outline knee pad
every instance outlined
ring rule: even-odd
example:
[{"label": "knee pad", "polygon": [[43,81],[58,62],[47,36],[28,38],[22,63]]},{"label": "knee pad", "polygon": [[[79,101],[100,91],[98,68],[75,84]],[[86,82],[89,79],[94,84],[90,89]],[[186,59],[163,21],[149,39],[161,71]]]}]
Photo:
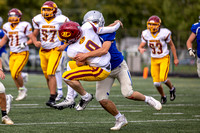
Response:
[{"label": "knee pad", "polygon": [[104,99],[108,99],[108,96],[100,97],[96,95],[95,97],[98,102],[104,100]]},{"label": "knee pad", "polygon": [[199,79],[200,77],[200,58],[197,58],[197,72]]},{"label": "knee pad", "polygon": [[161,86],[161,82],[154,82],[154,86],[156,87],[160,87]]},{"label": "knee pad", "polygon": [[0,82],[0,93],[5,93],[5,89],[4,85]]},{"label": "knee pad", "polygon": [[133,90],[128,90],[130,91],[122,91],[122,95],[125,97],[129,97],[133,94]]}]

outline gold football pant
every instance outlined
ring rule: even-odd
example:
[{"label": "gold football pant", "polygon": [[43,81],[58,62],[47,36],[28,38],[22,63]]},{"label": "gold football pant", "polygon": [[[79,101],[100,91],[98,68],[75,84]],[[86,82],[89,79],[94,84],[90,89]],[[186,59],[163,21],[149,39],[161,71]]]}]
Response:
[{"label": "gold football pant", "polygon": [[59,64],[60,59],[62,55],[63,54],[59,51],[56,50],[59,48],[55,47],[57,48],[49,49],[45,49],[41,48],[39,52],[41,64],[41,67],[45,76],[46,80],[48,77],[48,75],[55,75],[55,73]]},{"label": "gold football pant", "polygon": [[11,75],[13,79],[17,79],[19,75],[20,75],[22,70],[26,64],[28,60],[29,56],[29,52],[27,51],[23,51],[23,52],[18,53],[12,52],[10,52],[9,64]]},{"label": "gold football pant", "polygon": [[158,58],[151,58],[151,73],[153,80],[153,82],[163,82],[167,80],[169,70],[170,60],[170,56],[168,55],[164,56],[166,57]]},{"label": "gold football pant", "polygon": [[97,81],[102,80],[106,78],[107,78],[110,73],[110,70],[107,71],[103,69],[100,67],[92,67],[88,65],[80,66],[79,68],[76,64],[76,61],[69,61],[68,64],[71,70],[69,70],[63,73],[62,78],[63,76],[64,80],[75,80],[92,81]]}]

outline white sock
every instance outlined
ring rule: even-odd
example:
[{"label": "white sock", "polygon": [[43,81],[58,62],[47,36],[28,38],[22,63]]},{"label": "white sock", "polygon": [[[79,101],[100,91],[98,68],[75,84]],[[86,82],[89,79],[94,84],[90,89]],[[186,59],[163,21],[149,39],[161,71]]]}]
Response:
[{"label": "white sock", "polygon": [[73,97],[75,98],[77,94],[77,92],[75,90],[74,93]]},{"label": "white sock", "polygon": [[74,99],[74,94],[75,90],[73,90],[73,88],[68,85],[67,84],[68,89],[66,97],[68,99]]},{"label": "white sock", "polygon": [[120,117],[122,116],[120,112],[115,116],[114,116],[116,120]]},{"label": "white sock", "polygon": [[58,94],[63,95],[63,93],[62,88],[58,88],[58,90],[57,88]]},{"label": "white sock", "polygon": [[174,90],[174,88],[173,86],[172,89],[169,90],[172,91]]},{"label": "white sock", "polygon": [[86,94],[80,97],[84,100],[88,100],[89,95],[90,94],[86,92]]},{"label": "white sock", "polygon": [[21,72],[21,76],[24,77],[25,77],[27,73],[23,72]]},{"label": "white sock", "polygon": [[55,74],[57,86],[57,88],[62,88],[62,75],[61,71],[57,72]]}]

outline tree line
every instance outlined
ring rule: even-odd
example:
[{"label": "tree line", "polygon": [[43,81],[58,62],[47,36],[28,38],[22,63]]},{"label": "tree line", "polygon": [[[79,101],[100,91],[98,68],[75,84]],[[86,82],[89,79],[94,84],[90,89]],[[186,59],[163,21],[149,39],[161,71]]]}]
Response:
[{"label": "tree line", "polygon": [[[70,20],[78,22],[80,24],[82,24],[82,20],[85,13],[90,10],[98,10],[103,13],[105,19],[106,25],[111,23],[118,19],[122,21],[124,25],[124,29],[120,29],[120,31],[116,33],[119,40],[122,38],[127,36],[140,37],[141,31],[146,29],[146,23],[148,19],[152,15],[156,15],[160,17],[162,21],[162,27],[166,27],[172,31],[173,39],[179,40],[179,44],[174,44],[181,48],[185,48],[185,43],[190,33],[190,29],[192,24],[199,21],[200,0],[139,0],[53,0],[62,11],[64,15],[66,15]],[[41,7],[46,0],[0,0],[0,8],[1,16],[4,20],[4,24],[7,20],[7,15],[8,11],[12,8],[17,8],[21,10],[23,14],[22,20],[25,20],[31,22],[32,18],[36,15],[40,13]]]}]

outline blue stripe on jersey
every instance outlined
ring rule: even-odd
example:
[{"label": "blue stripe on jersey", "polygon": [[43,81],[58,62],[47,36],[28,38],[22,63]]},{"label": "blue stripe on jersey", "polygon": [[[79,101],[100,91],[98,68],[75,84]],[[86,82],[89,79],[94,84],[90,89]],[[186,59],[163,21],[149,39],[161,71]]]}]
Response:
[{"label": "blue stripe on jersey", "polygon": [[197,55],[200,59],[200,22],[193,24],[191,28],[191,31],[195,34],[196,34],[197,50]]},{"label": "blue stripe on jersey", "polygon": [[121,52],[119,51],[118,50],[116,44],[115,38],[116,32],[112,32],[114,33],[102,34],[100,36],[103,40],[104,41],[112,41],[111,48],[110,46],[109,52],[111,56],[111,61],[110,59],[111,66],[111,70],[112,70],[119,66],[122,62],[124,58]]}]

